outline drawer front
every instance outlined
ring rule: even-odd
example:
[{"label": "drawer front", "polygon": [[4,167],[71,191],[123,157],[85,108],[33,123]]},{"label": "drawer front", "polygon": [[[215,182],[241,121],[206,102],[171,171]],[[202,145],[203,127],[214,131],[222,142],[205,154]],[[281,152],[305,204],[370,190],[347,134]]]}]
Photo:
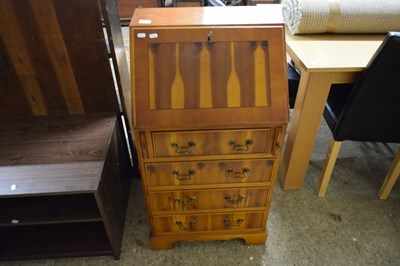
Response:
[{"label": "drawer front", "polygon": [[154,216],[154,225],[156,236],[157,234],[178,233],[202,232],[221,230],[228,231],[232,230],[255,229],[261,229],[264,227],[263,222],[264,212],[249,212],[247,213],[238,213],[216,214],[194,215],[185,215],[163,216]]},{"label": "drawer front", "polygon": [[167,211],[174,211],[209,210],[241,208],[260,208],[265,210],[267,201],[267,197],[270,189],[266,187],[260,188],[225,189],[197,190],[165,192],[150,192],[150,200],[153,213]]},{"label": "drawer front", "polygon": [[204,185],[219,184],[232,184],[247,183],[270,182],[271,180],[272,171],[275,160],[273,159],[255,159],[251,160],[238,160],[216,161],[187,162],[167,163],[151,163],[145,164],[145,168],[148,185],[149,187],[172,186]]},{"label": "drawer front", "polygon": [[195,156],[206,155],[218,155],[241,154],[251,154],[268,153],[268,144],[270,137],[270,129],[250,129],[248,130],[226,130],[204,131],[189,131],[167,132],[156,132],[152,134],[153,139],[154,151],[155,157]]}]

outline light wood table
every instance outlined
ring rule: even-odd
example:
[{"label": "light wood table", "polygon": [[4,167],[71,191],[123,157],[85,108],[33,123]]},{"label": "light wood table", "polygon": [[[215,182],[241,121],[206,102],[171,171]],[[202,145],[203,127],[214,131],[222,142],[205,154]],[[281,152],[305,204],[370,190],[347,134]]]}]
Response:
[{"label": "light wood table", "polygon": [[281,168],[280,179],[283,189],[298,189],[302,187],[318,130],[326,101],[331,85],[335,83],[350,83],[355,81],[359,73],[364,69],[384,38],[384,35],[348,35],[330,34],[308,35],[292,35],[287,32],[286,37],[287,52],[301,73],[301,79],[289,130]]}]

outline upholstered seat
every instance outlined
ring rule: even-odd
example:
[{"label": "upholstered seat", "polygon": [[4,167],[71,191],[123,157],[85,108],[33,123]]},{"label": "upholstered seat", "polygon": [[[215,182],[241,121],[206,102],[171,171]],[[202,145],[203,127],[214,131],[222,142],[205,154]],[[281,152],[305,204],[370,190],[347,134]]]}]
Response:
[{"label": "upholstered seat", "polygon": [[[332,86],[327,101],[324,113],[324,117],[332,133],[332,138],[318,188],[318,196],[324,197],[342,141],[346,140],[379,142],[400,143],[400,85],[398,75],[399,71],[400,53],[400,32],[390,32],[385,39],[371,60],[358,81],[354,86],[348,84]],[[386,199],[394,184],[400,172],[400,151],[399,151],[386,178],[379,194],[381,199]]]},{"label": "upholstered seat", "polygon": [[342,111],[346,101],[351,91],[353,84],[335,84],[331,86],[330,92],[324,111],[324,117],[331,131],[333,131],[338,121],[339,116]]}]

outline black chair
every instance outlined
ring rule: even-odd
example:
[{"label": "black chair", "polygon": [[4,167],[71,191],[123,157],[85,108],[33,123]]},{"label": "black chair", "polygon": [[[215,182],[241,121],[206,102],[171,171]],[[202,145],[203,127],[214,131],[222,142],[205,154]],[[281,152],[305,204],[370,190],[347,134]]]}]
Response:
[{"label": "black chair", "polygon": [[292,108],[293,110],[295,101],[297,94],[298,87],[299,85],[300,75],[295,68],[294,65],[293,61],[292,61],[286,65],[288,65],[288,79],[289,99],[289,106],[291,110]]},{"label": "black chair", "polygon": [[[381,45],[372,58],[356,84],[350,84],[332,85],[323,115],[332,133],[332,136],[325,163],[317,190],[318,196],[324,197],[342,141],[346,140],[394,143],[400,143],[400,38],[400,32],[389,32]],[[386,199],[400,173],[400,150],[396,156],[381,188],[378,196],[382,199]]]}]

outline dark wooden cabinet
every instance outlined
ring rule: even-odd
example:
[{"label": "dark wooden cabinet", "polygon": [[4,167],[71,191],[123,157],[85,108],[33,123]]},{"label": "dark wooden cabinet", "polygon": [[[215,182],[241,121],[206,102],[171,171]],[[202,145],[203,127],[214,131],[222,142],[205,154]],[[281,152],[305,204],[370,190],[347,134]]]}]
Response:
[{"label": "dark wooden cabinet", "polygon": [[119,259],[130,180],[129,171],[129,159],[118,152],[124,149],[115,116],[102,114],[81,116],[28,118],[20,119],[0,119],[0,130],[0,260],[23,258],[38,258],[60,256],[98,255],[112,255]]},{"label": "dark wooden cabinet", "polygon": [[136,8],[144,8],[161,7],[163,1],[159,0],[118,0],[118,9],[119,13],[120,21],[122,25],[129,25],[130,22],[134,12]]},{"label": "dark wooden cabinet", "polygon": [[242,238],[248,244],[264,244],[267,236],[266,224],[282,148],[288,116],[288,105],[284,27],[280,17],[280,9],[273,5],[266,7],[233,7],[225,8],[201,7],[161,9],[136,9],[130,28],[131,48],[132,89],[134,117],[134,130],[138,153],[150,224],[150,244],[153,249],[170,248],[178,241],[200,241]]},{"label": "dark wooden cabinet", "polygon": [[66,1],[50,0],[46,1],[38,0],[23,1],[1,0],[0,5],[0,194],[0,260],[93,255],[112,255],[119,259],[130,184],[133,173],[130,155],[130,119],[130,100],[129,73],[118,15],[116,0],[82,0]]}]

